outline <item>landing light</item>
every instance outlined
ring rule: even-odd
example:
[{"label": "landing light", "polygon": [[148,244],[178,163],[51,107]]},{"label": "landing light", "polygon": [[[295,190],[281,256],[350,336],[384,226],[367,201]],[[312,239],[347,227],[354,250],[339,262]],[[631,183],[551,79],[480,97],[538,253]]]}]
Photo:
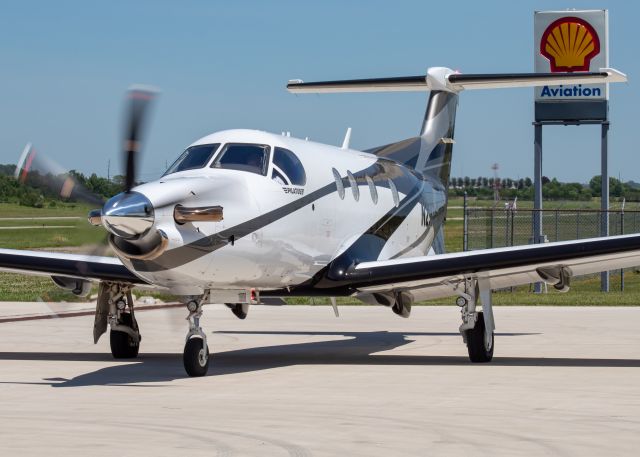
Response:
[{"label": "landing light", "polygon": [[195,207],[185,207],[181,205],[177,205],[174,209],[174,219],[176,223],[181,225],[188,222],[202,221],[215,222],[223,221],[223,206]]}]

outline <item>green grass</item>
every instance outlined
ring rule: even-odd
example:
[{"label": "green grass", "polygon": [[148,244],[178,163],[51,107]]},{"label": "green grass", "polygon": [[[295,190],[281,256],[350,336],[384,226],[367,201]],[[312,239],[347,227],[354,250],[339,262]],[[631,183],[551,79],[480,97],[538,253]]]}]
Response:
[{"label": "green grass", "polygon": [[10,249],[56,248],[97,244],[103,242],[105,238],[105,231],[99,228],[90,226],[85,220],[71,220],[53,222],[48,225],[70,225],[73,227],[65,228],[39,228],[4,230],[0,230],[0,247]]},{"label": "green grass", "polygon": [[[600,198],[595,197],[588,201],[553,201],[545,200],[543,203],[543,208],[564,209],[600,209]],[[469,207],[485,207],[489,208],[494,206],[494,200],[485,200],[468,197],[468,203]],[[464,201],[462,197],[453,197],[448,200],[449,207],[463,207]],[[522,200],[518,200],[517,203],[518,208],[529,209],[533,208],[533,201]],[[626,202],[625,207],[626,210],[640,210],[640,202]],[[611,201],[610,208],[615,210],[621,208],[621,202]],[[507,199],[502,199],[496,206],[503,208]],[[457,209],[456,208],[448,210],[448,214],[454,214]],[[460,217],[462,216],[462,212],[460,212]]]},{"label": "green grass", "polygon": [[[89,225],[86,218],[89,208],[84,205],[60,204],[55,208],[35,208],[25,207],[13,204],[0,204],[0,227],[13,227],[38,226],[38,228],[32,228],[0,229],[0,247],[11,249],[22,249],[71,247],[104,243],[105,233],[103,229]],[[79,217],[79,219],[36,219],[44,217],[67,217],[69,216]],[[11,220],[3,220],[3,218],[19,218],[37,218],[35,219]],[[67,226],[63,228],[45,228],[50,226]]]},{"label": "green grass", "polygon": [[[0,301],[32,301],[59,302],[63,301],[68,302],[85,302],[89,300],[88,298],[78,297],[56,286],[50,278],[46,276],[29,276],[20,274],[8,273],[0,273]],[[161,299],[166,302],[175,301],[175,297],[165,293],[158,292],[140,289],[134,289],[133,294],[137,296],[150,296]],[[97,295],[97,287],[93,287],[90,295]]]},{"label": "green grass", "polygon": [[463,221],[453,220],[448,220],[445,225],[444,231],[445,235],[445,246],[446,252],[459,252],[463,250]]},{"label": "green grass", "polygon": [[89,210],[94,208],[86,205],[73,203],[57,203],[55,207],[36,208],[23,206],[17,204],[5,203],[0,203],[0,218],[7,217],[52,217],[75,216],[86,218]]},{"label": "green grass", "polygon": [[10,273],[0,273],[0,301],[49,301],[53,302],[64,301],[79,301],[74,295],[57,287],[49,277],[39,276],[28,276]]}]

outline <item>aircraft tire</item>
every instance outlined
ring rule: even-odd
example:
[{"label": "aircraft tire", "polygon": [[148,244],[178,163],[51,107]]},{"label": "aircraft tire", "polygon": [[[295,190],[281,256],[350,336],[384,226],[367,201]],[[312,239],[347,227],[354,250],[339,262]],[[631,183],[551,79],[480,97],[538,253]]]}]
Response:
[{"label": "aircraft tire", "polygon": [[[113,357],[117,359],[125,359],[138,357],[140,341],[136,342],[131,336],[124,332],[114,330],[110,330],[110,346]],[[133,323],[131,314],[126,313],[121,316],[122,321],[121,324],[133,328]]]},{"label": "aircraft tire", "polygon": [[202,338],[194,337],[187,341],[184,348],[183,359],[184,367],[188,375],[192,377],[197,377],[204,376],[207,374],[209,363],[209,351],[208,347],[204,342]]},{"label": "aircraft tire", "polygon": [[483,313],[479,311],[476,323],[474,328],[466,331],[467,348],[470,361],[474,363],[486,363],[492,360],[494,348],[494,334],[491,335],[490,347],[488,349],[485,343],[485,326]]},{"label": "aircraft tire", "polygon": [[110,346],[113,357],[117,359],[125,359],[137,357],[139,350],[139,343],[136,343],[127,333],[114,330],[110,330]]}]

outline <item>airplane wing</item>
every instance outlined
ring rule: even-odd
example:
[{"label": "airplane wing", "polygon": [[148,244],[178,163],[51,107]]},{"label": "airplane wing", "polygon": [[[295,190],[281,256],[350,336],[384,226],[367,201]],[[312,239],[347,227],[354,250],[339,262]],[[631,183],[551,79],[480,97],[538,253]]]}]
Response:
[{"label": "airplane wing", "polygon": [[111,281],[143,285],[147,283],[132,273],[116,258],[96,256],[67,254],[41,251],[35,251],[4,249],[0,249],[0,271],[10,272],[33,275],[50,276],[57,276],[96,281]]},{"label": "airplane wing", "polygon": [[490,289],[495,289],[540,282],[552,284],[559,290],[567,286],[571,277],[640,265],[640,234],[628,235],[492,249],[456,253],[360,263],[347,274],[347,279],[352,287],[363,293],[377,293],[394,290],[409,291],[416,300],[422,300],[457,295],[456,290],[467,278],[482,278],[488,281]]}]

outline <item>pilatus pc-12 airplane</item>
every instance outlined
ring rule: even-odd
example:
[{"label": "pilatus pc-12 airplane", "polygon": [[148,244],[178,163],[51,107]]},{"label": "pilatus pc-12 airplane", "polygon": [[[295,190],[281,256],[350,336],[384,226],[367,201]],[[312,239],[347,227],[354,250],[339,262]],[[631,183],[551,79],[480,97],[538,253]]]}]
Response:
[{"label": "pilatus pc-12 airplane", "polygon": [[[398,316],[409,317],[413,301],[452,296],[461,309],[462,323],[459,329],[472,362],[490,362],[494,351],[494,322],[490,290],[541,281],[567,291],[572,276],[640,265],[640,235],[621,236],[444,254],[443,234],[458,95],[464,90],[548,85],[626,82],[626,75],[609,68],[598,72],[533,74],[459,74],[447,68],[431,68],[422,76],[306,83],[295,79],[286,86],[291,93],[394,91],[431,91],[419,136],[364,151],[350,149],[348,139],[339,147],[256,130],[227,130],[208,135],[190,145],[158,180],[135,186],[135,162],[141,148],[141,132],[154,92],[140,88],[129,93],[129,121],[124,142],[126,170],[124,191],[89,213],[90,224],[103,226],[117,258],[0,249],[0,270],[51,276],[58,285],[79,295],[88,293],[92,282],[100,283],[93,331],[96,342],[110,325],[110,345],[114,358],[136,358],[141,340],[130,290],[137,286],[161,288],[181,297],[187,308],[189,325],[183,357],[186,372],[193,377],[205,375],[209,364],[207,338],[199,323],[205,303],[226,303],[239,318],[245,318],[250,305],[262,303],[267,297],[315,296],[333,297],[352,296],[370,304],[386,305]],[[51,183],[64,195],[97,202],[68,175],[63,181],[43,165],[37,175]],[[25,180],[45,161],[26,147],[15,174]]]}]

